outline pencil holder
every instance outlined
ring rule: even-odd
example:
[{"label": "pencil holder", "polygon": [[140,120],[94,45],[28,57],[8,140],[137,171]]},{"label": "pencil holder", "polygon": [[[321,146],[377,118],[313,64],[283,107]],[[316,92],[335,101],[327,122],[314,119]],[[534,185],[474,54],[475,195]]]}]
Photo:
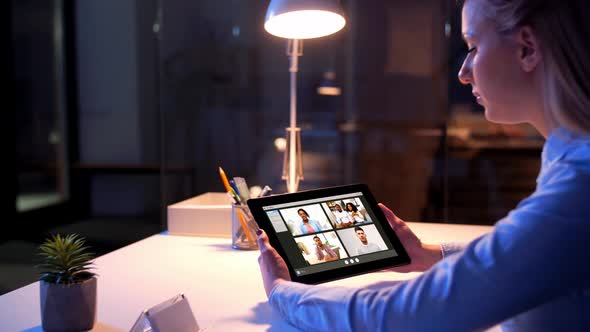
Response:
[{"label": "pencil holder", "polygon": [[244,250],[254,250],[258,249],[255,232],[258,228],[258,227],[248,207],[243,205],[232,204],[232,248]]}]

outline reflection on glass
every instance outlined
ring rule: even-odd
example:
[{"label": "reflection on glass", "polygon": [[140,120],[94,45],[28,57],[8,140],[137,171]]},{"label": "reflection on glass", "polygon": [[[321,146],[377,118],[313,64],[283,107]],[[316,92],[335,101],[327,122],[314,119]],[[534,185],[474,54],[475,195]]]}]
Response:
[{"label": "reflection on glass", "polygon": [[64,128],[65,118],[63,21],[63,2],[59,0],[49,1],[20,1],[12,0],[13,18],[12,22],[14,71],[17,83],[17,115],[16,119],[17,135],[18,187],[17,210],[21,212],[57,204],[67,198],[67,180],[65,168],[66,157]]}]

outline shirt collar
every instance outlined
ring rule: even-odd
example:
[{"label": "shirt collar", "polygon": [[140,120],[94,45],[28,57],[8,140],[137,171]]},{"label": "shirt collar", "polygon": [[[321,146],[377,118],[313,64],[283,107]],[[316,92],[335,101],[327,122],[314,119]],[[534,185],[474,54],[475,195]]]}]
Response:
[{"label": "shirt collar", "polygon": [[564,127],[559,127],[553,131],[545,143],[542,154],[542,168],[545,169],[555,162],[564,158],[569,158],[568,154],[575,158],[576,150],[581,147],[586,147],[590,146],[590,136],[586,135],[580,135],[572,132]]}]

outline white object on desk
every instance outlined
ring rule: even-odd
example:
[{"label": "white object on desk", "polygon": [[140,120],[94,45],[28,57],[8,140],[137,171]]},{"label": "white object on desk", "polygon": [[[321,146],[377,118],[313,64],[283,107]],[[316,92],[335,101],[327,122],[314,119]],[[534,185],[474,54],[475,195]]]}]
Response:
[{"label": "white object on desk", "polygon": [[213,237],[231,237],[231,202],[226,193],[209,192],[171,205],[167,207],[168,232],[173,235],[183,235]]},{"label": "white object on desk", "polygon": [[[155,235],[98,258],[95,261],[100,284],[97,296],[97,322],[93,331],[104,332],[126,332],[131,328],[140,312],[154,303],[158,303],[172,294],[184,293],[191,301],[191,308],[201,327],[211,331],[297,331],[294,327],[285,322],[281,316],[269,307],[262,283],[257,259],[259,251],[240,251],[232,249],[228,239],[161,235]],[[39,308],[39,283],[34,283],[0,297],[0,332],[24,331],[42,331]],[[418,223],[408,223],[411,229],[424,241],[433,243],[454,241],[465,242],[472,240],[491,230],[489,226],[476,226]],[[332,282],[327,284],[349,287],[361,287],[388,280],[402,280],[416,277],[418,273],[401,274],[376,272]],[[499,326],[488,331],[499,332]]]},{"label": "white object on desk", "polygon": [[149,309],[142,312],[130,332],[167,332],[171,331],[180,332],[197,332],[201,331],[188,302],[187,298],[183,294],[179,294]]}]

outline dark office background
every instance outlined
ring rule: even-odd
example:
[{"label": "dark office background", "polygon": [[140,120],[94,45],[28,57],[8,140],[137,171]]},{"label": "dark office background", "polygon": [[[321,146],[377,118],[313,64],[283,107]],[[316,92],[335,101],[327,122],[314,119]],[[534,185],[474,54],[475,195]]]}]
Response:
[{"label": "dark office background", "polygon": [[[276,193],[286,191],[282,176],[283,153],[274,146],[275,139],[284,137],[289,118],[289,86],[286,41],[264,32],[263,23],[268,1],[118,0],[86,1],[64,0],[13,0],[3,2],[3,32],[10,51],[2,54],[2,66],[5,82],[3,195],[4,225],[0,241],[0,295],[36,280],[34,265],[36,248],[50,233],[76,232],[84,235],[100,255],[166,229],[166,206],[203,193],[224,191],[216,170],[221,165],[232,176],[243,176],[250,185],[270,185]],[[465,49],[460,37],[460,15],[454,1],[342,0],[348,21],[345,29],[331,36],[305,41],[298,79],[298,122],[302,132],[304,178],[300,190],[358,182],[367,183],[379,200],[392,207],[403,219],[414,221],[493,225],[534,188],[542,139],[528,126],[496,126],[485,121],[481,108],[473,103],[470,88],[459,85],[456,77]],[[333,72],[343,93],[338,96],[318,95],[317,90],[327,72]]]}]

